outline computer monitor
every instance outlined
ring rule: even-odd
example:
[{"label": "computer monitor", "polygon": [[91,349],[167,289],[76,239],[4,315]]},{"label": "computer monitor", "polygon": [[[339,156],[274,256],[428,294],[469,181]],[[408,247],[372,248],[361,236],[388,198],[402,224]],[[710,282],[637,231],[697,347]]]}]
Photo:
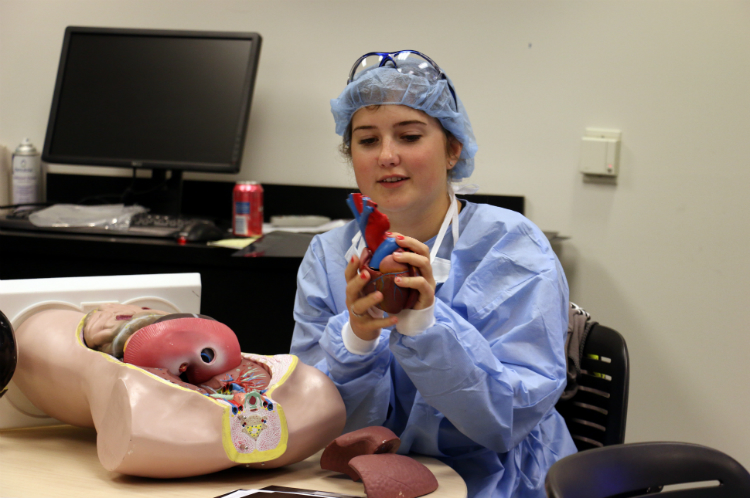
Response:
[{"label": "computer monitor", "polygon": [[179,211],[182,171],[237,173],[240,168],[261,44],[260,34],[251,33],[67,27],[65,34],[42,157],[47,163],[93,166],[144,168],[152,169],[156,185],[166,198],[163,208],[170,212]]}]

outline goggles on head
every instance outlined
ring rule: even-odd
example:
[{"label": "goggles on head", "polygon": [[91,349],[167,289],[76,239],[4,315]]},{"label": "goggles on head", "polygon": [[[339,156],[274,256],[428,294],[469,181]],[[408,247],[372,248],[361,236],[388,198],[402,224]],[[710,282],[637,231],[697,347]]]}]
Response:
[{"label": "goggles on head", "polygon": [[441,80],[445,80],[453,98],[454,108],[458,108],[455,92],[445,74],[433,60],[418,51],[410,50],[403,50],[394,52],[372,52],[365,54],[358,59],[352,67],[347,81],[347,85],[356,79],[359,75],[368,70],[379,67],[391,67],[403,74],[413,75],[423,77],[432,83],[436,83]]}]

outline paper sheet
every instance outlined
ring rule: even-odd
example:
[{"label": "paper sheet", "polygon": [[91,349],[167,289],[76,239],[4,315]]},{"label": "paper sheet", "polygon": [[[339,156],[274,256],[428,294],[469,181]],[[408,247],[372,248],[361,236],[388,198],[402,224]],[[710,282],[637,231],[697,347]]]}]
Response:
[{"label": "paper sheet", "polygon": [[244,238],[238,238],[226,239],[215,241],[210,241],[206,244],[210,246],[215,246],[234,249],[241,249],[246,247],[257,240],[259,236]]}]

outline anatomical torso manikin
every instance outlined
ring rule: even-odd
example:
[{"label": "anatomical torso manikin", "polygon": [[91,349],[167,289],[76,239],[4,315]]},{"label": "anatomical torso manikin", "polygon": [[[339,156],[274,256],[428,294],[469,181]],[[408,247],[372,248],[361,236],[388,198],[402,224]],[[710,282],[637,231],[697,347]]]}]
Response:
[{"label": "anatomical torso manikin", "polygon": [[296,462],[317,452],[342,432],[345,419],[344,405],[333,383],[325,375],[290,355],[267,356],[241,353],[236,336],[226,325],[202,315],[174,314],[131,305],[103,304],[87,314],[68,310],[47,309],[33,315],[17,328],[19,359],[14,381],[32,403],[47,414],[66,423],[96,428],[98,457],[106,469],[128,474],[155,477],[183,477],[217,471],[241,464],[256,468],[272,468]]}]

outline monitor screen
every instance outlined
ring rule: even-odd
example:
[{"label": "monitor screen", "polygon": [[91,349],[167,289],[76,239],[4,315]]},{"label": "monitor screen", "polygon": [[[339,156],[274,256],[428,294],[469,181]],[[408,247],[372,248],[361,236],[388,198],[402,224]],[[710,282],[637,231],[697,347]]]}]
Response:
[{"label": "monitor screen", "polygon": [[208,172],[237,173],[240,167],[262,37],[256,33],[201,32],[68,27],[65,35],[43,153],[45,162],[93,166],[112,166]]}]

